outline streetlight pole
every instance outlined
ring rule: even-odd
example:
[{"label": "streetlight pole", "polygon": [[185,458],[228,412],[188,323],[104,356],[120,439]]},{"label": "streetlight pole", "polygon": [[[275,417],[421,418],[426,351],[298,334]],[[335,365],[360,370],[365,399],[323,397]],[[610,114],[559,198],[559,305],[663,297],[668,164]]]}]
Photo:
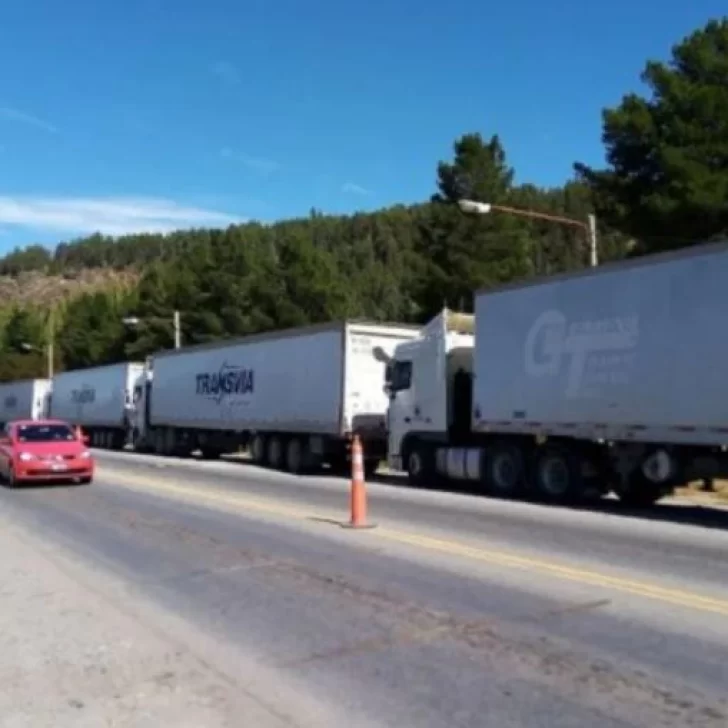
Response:
[{"label": "streetlight pole", "polygon": [[[181,318],[179,310],[175,310],[173,314],[174,347],[176,349],[181,348]],[[125,325],[135,327],[145,320],[150,321],[161,320],[156,317],[154,317],[147,319],[141,319],[136,316],[130,316],[122,319],[122,321]]]},{"label": "streetlight pole", "polygon": [[489,214],[493,211],[506,213],[523,217],[548,221],[581,229],[584,233],[589,246],[589,256],[590,266],[594,267],[598,266],[598,254],[596,220],[595,215],[589,214],[587,222],[572,218],[548,214],[530,210],[481,202],[467,199],[461,199],[457,203],[461,211],[466,214],[479,215]]},{"label": "streetlight pole", "polygon": [[593,213],[588,215],[589,225],[589,234],[590,266],[595,268],[598,264],[597,230],[596,223],[596,217]]},{"label": "streetlight pole", "polygon": [[179,310],[175,310],[173,315],[174,335],[174,345],[175,349],[181,348],[181,329],[180,314]]},{"label": "streetlight pole", "polygon": [[55,336],[54,315],[52,307],[48,315],[47,335],[47,378],[49,381],[53,379],[54,373],[54,340]]},{"label": "streetlight pole", "polygon": [[[54,342],[55,335],[54,316],[52,308],[49,312],[46,324],[46,338],[45,347],[47,378],[49,381],[53,379],[54,373],[54,353],[55,349]],[[41,354],[45,353],[43,347],[33,345],[28,342],[21,342],[20,349],[26,352],[36,352]]]}]

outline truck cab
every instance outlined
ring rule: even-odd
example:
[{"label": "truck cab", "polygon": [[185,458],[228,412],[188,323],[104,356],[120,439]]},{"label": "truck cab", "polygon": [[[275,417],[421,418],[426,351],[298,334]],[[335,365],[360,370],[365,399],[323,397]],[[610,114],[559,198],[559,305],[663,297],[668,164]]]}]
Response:
[{"label": "truck cab", "polygon": [[437,447],[466,442],[471,431],[474,334],[474,316],[445,309],[424,327],[416,339],[398,344],[388,365],[386,386],[390,400],[388,411],[388,464],[391,469],[407,471],[413,479],[418,479],[420,470],[433,470]]},{"label": "truck cab", "polygon": [[148,445],[149,435],[149,416],[153,376],[153,357],[147,357],[144,367],[134,383],[132,409],[131,416],[133,432],[131,438],[132,444],[135,449],[143,450]]}]

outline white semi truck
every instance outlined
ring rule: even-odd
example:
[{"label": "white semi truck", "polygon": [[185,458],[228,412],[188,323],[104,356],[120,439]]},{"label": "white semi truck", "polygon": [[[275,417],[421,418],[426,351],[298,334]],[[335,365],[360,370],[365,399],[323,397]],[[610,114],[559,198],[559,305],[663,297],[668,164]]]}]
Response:
[{"label": "white semi truck", "polygon": [[92,446],[118,449],[123,447],[131,430],[133,415],[133,394],[135,385],[143,375],[144,365],[139,362],[124,362],[115,364],[63,372],[53,377],[50,413],[53,417],[81,426],[88,435]]},{"label": "white semi truck", "polygon": [[383,386],[386,360],[398,344],[418,336],[417,327],[348,321],[261,334],[155,354],[135,392],[136,418],[134,437],[135,449],[167,454],[189,454],[199,449],[207,458],[249,447],[254,462],[293,472],[311,471],[326,463],[338,470],[346,467],[350,436],[357,432],[365,443],[366,467],[370,470],[386,456],[388,398]]},{"label": "white semi truck", "polygon": [[474,481],[486,492],[511,497],[530,495],[554,502],[578,499],[592,493],[613,490],[625,503],[649,505],[674,488],[694,479],[718,477],[728,473],[728,378],[724,369],[728,358],[728,244],[722,243],[602,266],[594,269],[477,293],[474,316],[442,312],[414,339],[398,346],[387,368],[387,386],[390,393],[388,455],[390,467],[407,471],[413,482],[424,484],[438,478]]},{"label": "white semi truck", "polygon": [[47,379],[27,379],[0,384],[0,427],[13,420],[25,419],[36,420],[45,418],[48,414],[51,388],[51,382]]}]

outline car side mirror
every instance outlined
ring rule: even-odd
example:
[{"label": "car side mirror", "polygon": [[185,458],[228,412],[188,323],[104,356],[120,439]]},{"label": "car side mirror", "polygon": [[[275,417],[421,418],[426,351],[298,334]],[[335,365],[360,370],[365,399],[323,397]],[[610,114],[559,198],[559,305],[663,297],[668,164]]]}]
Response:
[{"label": "car side mirror", "polygon": [[83,444],[87,446],[90,444],[91,440],[90,436],[88,434],[84,434],[81,439],[82,439]]}]

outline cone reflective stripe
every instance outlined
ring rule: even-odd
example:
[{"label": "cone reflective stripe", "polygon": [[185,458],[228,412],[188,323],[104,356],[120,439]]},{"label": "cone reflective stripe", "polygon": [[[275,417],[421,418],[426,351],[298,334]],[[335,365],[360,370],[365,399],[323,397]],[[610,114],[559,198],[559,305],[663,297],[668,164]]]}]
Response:
[{"label": "cone reflective stripe", "polygon": [[365,480],[364,467],[364,457],[362,445],[359,436],[355,434],[352,444],[352,469],[351,492],[350,496],[351,516],[350,525],[353,527],[361,527],[366,526],[367,514],[367,504]]}]

